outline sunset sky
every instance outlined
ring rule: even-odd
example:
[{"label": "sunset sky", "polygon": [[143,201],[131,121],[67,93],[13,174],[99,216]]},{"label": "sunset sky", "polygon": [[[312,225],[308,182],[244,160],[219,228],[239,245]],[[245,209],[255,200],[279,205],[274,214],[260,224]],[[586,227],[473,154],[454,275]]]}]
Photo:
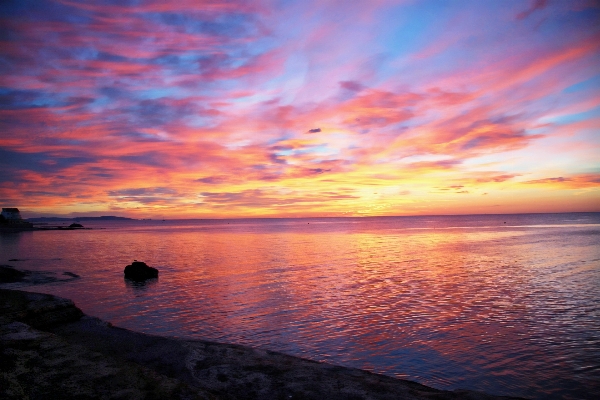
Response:
[{"label": "sunset sky", "polygon": [[600,10],[598,1],[458,1],[325,1],[241,1],[165,0],[134,1],[8,0],[0,2],[0,206],[20,208],[24,217],[59,215],[115,215],[139,218],[190,218],[342,216],[600,211]]}]

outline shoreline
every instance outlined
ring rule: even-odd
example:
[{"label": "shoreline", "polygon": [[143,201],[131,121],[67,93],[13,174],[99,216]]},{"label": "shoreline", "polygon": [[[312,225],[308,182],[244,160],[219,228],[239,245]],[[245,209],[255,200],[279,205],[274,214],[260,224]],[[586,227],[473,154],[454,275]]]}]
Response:
[{"label": "shoreline", "polygon": [[260,399],[510,399],[515,397],[504,397],[466,390],[443,391],[413,382],[351,368],[322,363],[259,348],[200,340],[188,340],[151,335],[116,327],[97,318],[85,315],[71,300],[51,295],[16,290],[0,289],[0,347],[3,359],[0,378],[3,398],[12,399],[30,397],[99,398]]},{"label": "shoreline", "polygon": [[93,228],[77,227],[63,226],[45,225],[41,226],[39,225],[35,225],[30,227],[24,226],[26,227],[16,226],[0,226],[0,233],[16,233],[20,232],[41,231],[51,231],[62,230],[60,231],[69,230],[84,230],[101,229],[105,228]]}]

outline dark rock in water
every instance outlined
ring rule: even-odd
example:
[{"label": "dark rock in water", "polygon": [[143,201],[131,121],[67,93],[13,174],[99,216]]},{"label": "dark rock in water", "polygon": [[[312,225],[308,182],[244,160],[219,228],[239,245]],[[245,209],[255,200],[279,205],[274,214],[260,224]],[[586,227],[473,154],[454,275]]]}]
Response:
[{"label": "dark rock in water", "polygon": [[0,283],[21,283],[25,285],[34,285],[58,282],[66,282],[81,278],[78,275],[70,272],[64,272],[60,275],[53,271],[42,271],[20,270],[8,265],[0,265]]},{"label": "dark rock in water", "polygon": [[125,277],[132,280],[139,281],[154,278],[158,278],[158,270],[155,268],[147,266],[145,262],[135,261],[130,265],[126,266],[124,270]]},{"label": "dark rock in water", "polygon": [[0,283],[6,283],[19,282],[23,280],[28,274],[25,272],[17,270],[12,267],[8,265],[0,265]]},{"label": "dark rock in water", "polygon": [[73,223],[69,225],[69,228],[83,228],[83,225],[82,225],[78,223]]}]

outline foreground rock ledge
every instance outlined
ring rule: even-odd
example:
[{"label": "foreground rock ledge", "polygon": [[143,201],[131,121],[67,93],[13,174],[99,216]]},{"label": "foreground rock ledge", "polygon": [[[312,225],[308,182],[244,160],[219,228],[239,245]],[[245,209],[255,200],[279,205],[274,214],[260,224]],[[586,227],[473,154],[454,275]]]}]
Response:
[{"label": "foreground rock ledge", "polygon": [[142,334],[115,327],[96,318],[86,316],[69,300],[49,295],[0,289],[0,398],[7,399],[41,398],[86,399],[332,399],[509,399],[470,391],[440,391],[414,382],[392,378],[356,369],[315,362],[271,351],[198,340],[182,340]]}]

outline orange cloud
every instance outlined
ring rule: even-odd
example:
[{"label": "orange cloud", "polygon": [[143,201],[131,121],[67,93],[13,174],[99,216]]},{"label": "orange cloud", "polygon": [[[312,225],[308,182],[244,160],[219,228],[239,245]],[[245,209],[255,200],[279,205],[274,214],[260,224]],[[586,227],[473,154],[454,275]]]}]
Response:
[{"label": "orange cloud", "polygon": [[553,177],[522,182],[526,184],[550,186],[553,187],[571,189],[594,188],[600,188],[600,174],[582,174],[578,175],[565,177]]},{"label": "orange cloud", "polygon": [[[449,4],[443,13],[426,3],[406,7],[398,2],[293,2],[276,9],[268,2],[218,1],[149,1],[142,4],[62,1],[49,3],[43,0],[35,10],[9,6],[0,18],[0,202],[22,205],[41,212],[56,210],[65,213],[108,210],[146,216],[158,210],[177,210],[182,216],[329,215],[361,215],[464,212],[469,201],[484,211],[508,193],[525,205],[538,195],[564,202],[568,211],[572,189],[585,189],[586,205],[598,199],[595,150],[600,147],[596,60],[600,50],[598,28],[591,23],[593,11],[554,2],[506,5],[478,4],[471,10]],[[524,210],[511,202],[505,211]],[[518,182],[526,177],[551,177]]]}]

